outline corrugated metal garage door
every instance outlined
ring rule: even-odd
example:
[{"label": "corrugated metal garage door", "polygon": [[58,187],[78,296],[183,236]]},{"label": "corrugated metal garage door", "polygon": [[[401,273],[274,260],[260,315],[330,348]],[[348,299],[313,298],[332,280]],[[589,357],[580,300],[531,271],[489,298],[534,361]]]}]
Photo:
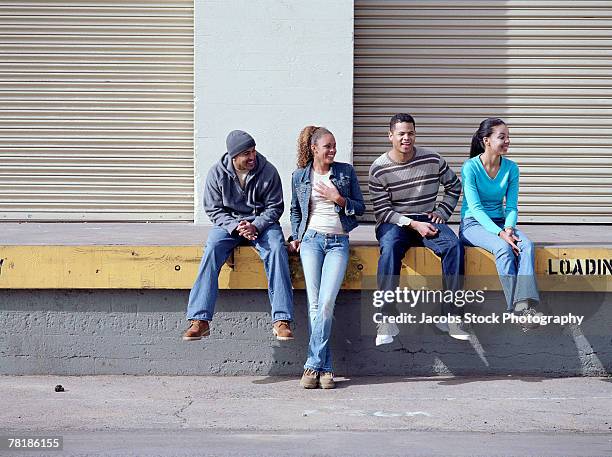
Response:
[{"label": "corrugated metal garage door", "polygon": [[408,112],[416,116],[418,144],[432,147],[446,157],[457,172],[468,156],[471,136],[482,119],[492,116],[504,118],[509,123],[512,140],[510,156],[521,167],[520,222],[559,222],[612,223],[612,1],[564,1],[520,0],[498,1],[355,1],[355,117],[354,160],[366,193],[367,170],[372,161],[390,147],[386,135],[389,117],[396,112]]},{"label": "corrugated metal garage door", "polygon": [[172,0],[168,1],[129,0],[123,1],[41,1],[31,0],[0,3],[0,218],[6,220],[107,220],[111,221],[193,220],[193,1]]}]

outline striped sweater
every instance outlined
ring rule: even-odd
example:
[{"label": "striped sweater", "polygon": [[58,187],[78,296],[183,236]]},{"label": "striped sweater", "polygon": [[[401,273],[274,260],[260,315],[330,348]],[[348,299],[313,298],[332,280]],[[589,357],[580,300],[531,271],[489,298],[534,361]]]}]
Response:
[{"label": "striped sweater", "polygon": [[[411,217],[429,212],[434,212],[444,220],[448,220],[457,205],[461,190],[461,184],[456,174],[447,164],[443,157],[433,151],[419,147],[415,147],[415,155],[409,162],[401,163],[392,161],[388,153],[383,154],[374,161],[370,168],[368,181],[370,196],[374,211],[377,227],[383,223],[398,223],[401,216]],[[445,187],[444,198],[436,204],[440,183]]]}]

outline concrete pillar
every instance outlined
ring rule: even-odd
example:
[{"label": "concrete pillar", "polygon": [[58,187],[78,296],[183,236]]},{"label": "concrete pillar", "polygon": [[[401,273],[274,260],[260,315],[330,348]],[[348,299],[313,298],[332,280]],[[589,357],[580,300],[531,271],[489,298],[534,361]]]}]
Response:
[{"label": "concrete pillar", "polygon": [[197,0],[195,7],[195,224],[210,224],[202,208],[202,192],[208,169],[225,151],[225,137],[232,129],[244,129],[254,136],[258,148],[278,169],[283,181],[286,209],[281,222],[287,225],[291,192],[290,178],[295,166],[297,136],[302,127],[310,124],[327,126],[335,135],[338,146],[337,160],[352,163],[353,90],[353,1],[342,0],[330,2],[325,0],[297,1],[259,0],[255,2],[246,0],[221,1]]}]

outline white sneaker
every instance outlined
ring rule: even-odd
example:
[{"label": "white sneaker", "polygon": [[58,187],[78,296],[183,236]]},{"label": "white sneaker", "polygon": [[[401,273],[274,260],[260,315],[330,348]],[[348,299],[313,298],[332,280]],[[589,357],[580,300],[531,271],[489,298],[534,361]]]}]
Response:
[{"label": "white sneaker", "polygon": [[454,338],[460,340],[464,341],[468,341],[470,338],[470,333],[467,332],[462,329],[459,324],[455,323],[448,323],[449,331],[449,335]]},{"label": "white sneaker", "polygon": [[375,341],[375,345],[378,346],[385,344],[389,344],[393,342],[393,337],[390,335],[377,335]]},{"label": "white sneaker", "polygon": [[377,325],[377,336],[375,341],[375,345],[379,346],[383,344],[388,344],[393,341],[393,337],[399,335],[399,329],[397,325],[393,323],[381,323]]}]

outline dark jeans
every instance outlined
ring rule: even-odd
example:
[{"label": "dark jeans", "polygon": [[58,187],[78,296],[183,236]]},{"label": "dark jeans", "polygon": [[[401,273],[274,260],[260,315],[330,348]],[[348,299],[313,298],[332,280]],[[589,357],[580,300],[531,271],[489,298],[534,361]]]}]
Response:
[{"label": "dark jeans", "polygon": [[[383,223],[376,229],[376,234],[380,247],[380,254],[377,273],[377,282],[379,290],[395,290],[399,285],[399,277],[401,269],[401,261],[410,247],[426,247],[432,250],[442,261],[443,284],[445,289],[454,291],[459,290],[463,287],[464,264],[464,247],[453,231],[445,224],[433,224],[439,231],[434,237],[424,238],[415,230],[390,223]],[[462,315],[462,309],[455,306],[451,303],[442,303],[442,314]],[[429,222],[428,216],[413,218],[418,221]]]}]

